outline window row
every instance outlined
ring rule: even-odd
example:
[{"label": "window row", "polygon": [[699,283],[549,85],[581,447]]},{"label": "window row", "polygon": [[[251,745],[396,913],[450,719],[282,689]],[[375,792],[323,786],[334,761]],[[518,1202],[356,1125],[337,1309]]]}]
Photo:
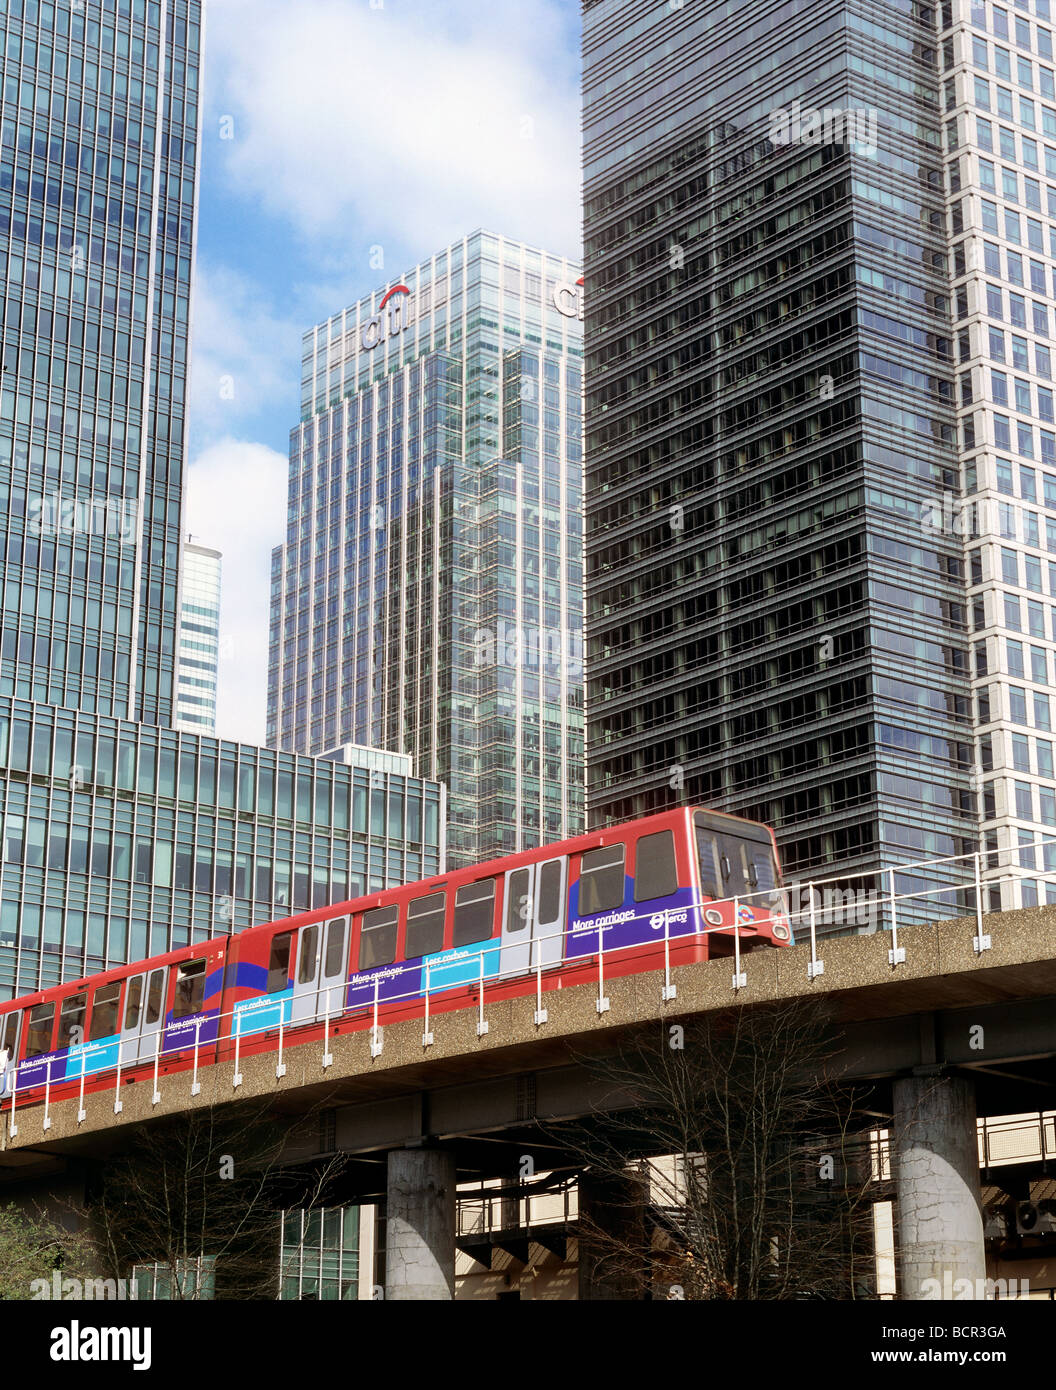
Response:
[{"label": "window row", "polygon": [[1039,385],[1035,386],[1027,379],[1013,378],[1011,384],[1005,372],[991,369],[991,398],[994,404],[1013,408],[1022,414],[1033,415],[1049,423],[1055,422],[1053,391]]},{"label": "window row", "polygon": [[1000,286],[987,282],[985,287],[986,313],[990,319],[1009,323],[1015,328],[1029,329],[1041,337],[1049,337],[1049,305],[1039,301],[1027,301],[1025,297],[1012,290],[1006,291]]},{"label": "window row", "polygon": [[[1033,251],[1044,253],[1044,226],[1039,220],[1028,215],[1022,215],[1009,208],[1003,208],[1003,218],[999,219],[999,210],[997,204],[980,196],[980,218],[983,231],[996,235],[1002,235],[1015,245],[1025,245]],[[1049,255],[1056,255],[1056,227],[1049,226]]]}]

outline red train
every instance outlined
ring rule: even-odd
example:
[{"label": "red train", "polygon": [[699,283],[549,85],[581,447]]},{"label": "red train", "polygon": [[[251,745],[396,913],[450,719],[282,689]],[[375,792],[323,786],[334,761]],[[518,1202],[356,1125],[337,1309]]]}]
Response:
[{"label": "red train", "polygon": [[109,1086],[152,1073],[209,1065],[233,1054],[236,1036],[243,1054],[271,1050],[301,1042],[421,1013],[476,1007],[482,986],[490,1000],[552,989],[598,977],[600,949],[606,978],[735,953],[734,922],[738,922],[739,950],[793,943],[773,833],[763,825],[699,808],[683,808],[217,938],[0,1005],[0,1102],[7,1106],[40,1099],[47,1085],[54,1097]]}]

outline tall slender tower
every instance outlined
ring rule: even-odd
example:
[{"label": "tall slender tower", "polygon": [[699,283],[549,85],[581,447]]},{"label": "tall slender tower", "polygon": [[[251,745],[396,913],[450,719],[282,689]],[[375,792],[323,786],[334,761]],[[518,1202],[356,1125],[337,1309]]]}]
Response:
[{"label": "tall slender tower", "polygon": [[287,543],[274,551],[268,739],[278,747],[316,755],[349,742],[412,754],[417,774],[448,783],[449,858],[453,867],[575,834],[582,826],[581,284],[578,266],[517,241],[477,230],[305,335],[302,424],[292,433]]},{"label": "tall slender tower", "polygon": [[1021,0],[1013,6],[981,0],[959,0],[939,6],[952,310],[956,320],[959,428],[964,450],[966,504],[950,510],[943,524],[956,527],[967,544],[975,710],[979,724],[981,809],[989,874],[1003,878],[990,900],[1008,907],[1056,901],[1056,775],[1053,750],[1053,688],[1056,683],[1056,429],[1052,355],[1056,316],[1056,58],[1049,0]]},{"label": "tall slender tower", "polygon": [[182,576],[176,702],[176,726],[192,733],[215,735],[218,685],[222,557],[220,552],[194,543],[189,537],[184,543]]}]

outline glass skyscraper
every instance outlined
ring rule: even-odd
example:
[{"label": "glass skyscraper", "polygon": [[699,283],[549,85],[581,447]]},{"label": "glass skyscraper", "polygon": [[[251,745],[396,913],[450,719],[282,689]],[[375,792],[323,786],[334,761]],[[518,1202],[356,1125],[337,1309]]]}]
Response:
[{"label": "glass skyscraper", "polygon": [[291,436],[287,543],[274,551],[268,721],[268,744],[313,755],[351,742],[411,754],[416,773],[448,784],[448,848],[451,867],[572,835],[582,827],[581,279],[577,265],[517,241],[477,230],[310,331],[304,338],[302,420]]},{"label": "glass skyscraper", "polygon": [[0,395],[0,472],[8,524],[4,577],[4,615],[28,650],[15,667],[5,653],[0,692],[154,724],[171,721],[177,621],[188,320],[195,213],[199,108],[200,4],[195,0],[124,0],[76,7],[39,0],[8,0],[0,8],[4,34],[4,79],[0,187],[6,211],[0,229],[6,286],[3,389]]},{"label": "glass skyscraper", "polygon": [[183,568],[181,585],[177,685],[176,728],[215,736],[219,661],[222,558],[220,552],[194,544],[188,539],[183,546]]},{"label": "glass skyscraper", "polygon": [[0,999],[157,951],[443,868],[441,787],[399,774],[322,763],[174,731],[189,311],[199,149],[201,5],[195,0],[85,0],[82,4],[0,0],[4,97],[0,111],[0,255],[5,283],[0,419],[2,633],[0,637]]},{"label": "glass skyscraper", "polygon": [[[884,869],[977,849],[979,779],[972,702],[966,548],[956,527],[942,522],[972,485],[969,426],[957,410],[957,214],[946,194],[939,17],[933,5],[900,0],[879,7],[864,0],[656,3],[651,0],[587,0],[584,4],[588,805],[594,824],[689,801],[750,815],[775,826],[789,876],[802,879],[840,869]],[[899,872],[899,891],[926,889],[928,875]],[[949,911],[949,897],[908,907],[915,916]],[[971,879],[969,867],[938,871],[931,880]]]}]

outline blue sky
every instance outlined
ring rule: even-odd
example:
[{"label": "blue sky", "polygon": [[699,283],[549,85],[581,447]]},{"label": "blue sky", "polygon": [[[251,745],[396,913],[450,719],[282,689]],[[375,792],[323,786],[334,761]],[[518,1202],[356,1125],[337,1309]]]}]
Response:
[{"label": "blue sky", "polygon": [[[208,0],[205,51],[205,105],[192,359],[187,526],[197,540],[225,552],[218,728],[223,737],[263,741],[270,549],[285,535],[286,441],[299,416],[301,333],[463,233],[481,225],[576,258],[580,253],[579,0]],[[373,247],[382,247],[384,270],[370,268]]]}]

